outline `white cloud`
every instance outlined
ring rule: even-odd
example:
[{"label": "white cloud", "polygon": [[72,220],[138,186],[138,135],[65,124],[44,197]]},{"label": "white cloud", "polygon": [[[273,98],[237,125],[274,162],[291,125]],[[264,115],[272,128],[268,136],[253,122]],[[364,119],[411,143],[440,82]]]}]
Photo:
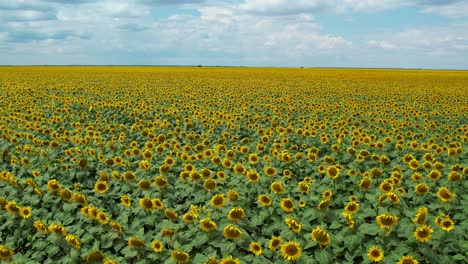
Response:
[{"label": "white cloud", "polygon": [[430,6],[423,8],[422,12],[427,13],[432,13],[454,18],[468,17],[468,1],[452,1],[446,5],[439,6],[441,5]]},{"label": "white cloud", "polygon": [[367,43],[369,47],[377,47],[386,50],[395,50],[396,48],[396,46],[385,41],[384,41],[371,40]]}]

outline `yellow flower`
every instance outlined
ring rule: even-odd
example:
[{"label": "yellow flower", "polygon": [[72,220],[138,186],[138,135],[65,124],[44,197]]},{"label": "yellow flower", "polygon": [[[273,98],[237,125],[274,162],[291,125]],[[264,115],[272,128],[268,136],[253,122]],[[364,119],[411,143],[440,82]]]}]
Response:
[{"label": "yellow flower", "polygon": [[131,198],[126,194],[127,195],[123,195],[120,200],[121,200],[121,204],[127,207],[130,207],[131,205]]},{"label": "yellow flower", "polygon": [[145,243],[142,239],[134,237],[132,237],[127,241],[128,245],[128,246],[133,247],[142,247],[146,244]]},{"label": "yellow flower", "polygon": [[355,202],[349,202],[345,207],[345,211],[349,213],[350,214],[356,214],[359,210],[359,204]]},{"label": "yellow flower", "polygon": [[456,196],[454,193],[450,192],[450,190],[446,187],[440,187],[437,192],[437,196],[439,199],[441,201],[445,203],[452,201]]},{"label": "yellow flower", "polygon": [[27,219],[31,217],[32,213],[32,211],[30,207],[22,207],[19,209],[19,213],[22,218]]},{"label": "yellow flower", "polygon": [[223,194],[217,194],[212,197],[210,202],[212,206],[216,208],[217,209],[221,209],[225,204],[226,200]]},{"label": "yellow flower", "polygon": [[424,243],[428,241],[429,241],[432,236],[433,230],[430,226],[426,225],[423,225],[415,230],[413,236],[414,234],[414,236],[418,242]]},{"label": "yellow flower", "polygon": [[228,219],[233,222],[237,222],[243,220],[245,216],[245,213],[243,209],[241,208],[233,208],[229,211],[228,215]]},{"label": "yellow flower", "polygon": [[45,224],[40,221],[41,220],[36,220],[33,225],[37,230],[45,234],[48,234],[48,229]]},{"label": "yellow flower", "polygon": [[228,257],[221,259],[220,264],[239,264],[241,263],[239,259],[235,259],[231,256],[228,256]]},{"label": "yellow flower", "polygon": [[371,247],[367,254],[368,258],[373,262],[381,262],[384,257],[384,253],[382,249],[376,246],[372,246],[374,247]]},{"label": "yellow flower", "polygon": [[154,208],[152,199],[148,197],[144,197],[139,200],[139,203],[140,207],[141,207],[146,210],[150,210]]},{"label": "yellow flower", "polygon": [[314,229],[313,230],[311,234],[311,238],[315,241],[319,243],[321,246],[325,246],[330,244],[331,240],[330,234],[325,230],[319,226]]},{"label": "yellow flower", "polygon": [[94,189],[98,194],[102,194],[106,193],[109,189],[108,183],[104,181],[97,181],[95,185],[94,184]]},{"label": "yellow flower", "polygon": [[302,227],[301,223],[300,223],[294,219],[290,217],[286,217],[285,220],[285,222],[292,231],[296,233],[300,233]]},{"label": "yellow flower", "polygon": [[178,263],[178,264],[187,263],[189,262],[190,257],[188,253],[180,250],[173,250],[171,253],[171,255],[172,259]]},{"label": "yellow flower", "polygon": [[249,246],[249,250],[255,255],[257,256],[261,254],[262,252],[262,248],[260,243],[256,242],[251,242]]},{"label": "yellow flower", "polygon": [[223,233],[224,237],[231,240],[239,240],[242,236],[243,235],[242,232],[237,226],[233,225],[229,225],[225,227]]},{"label": "yellow flower", "polygon": [[290,198],[284,198],[280,201],[280,205],[282,209],[286,212],[293,212],[295,208],[294,201]]},{"label": "yellow flower", "polygon": [[265,175],[266,175],[270,177],[275,176],[277,173],[276,169],[274,167],[268,166],[264,168],[264,171]]},{"label": "yellow flower", "polygon": [[280,247],[282,243],[282,238],[278,236],[273,236],[269,241],[269,249],[272,251],[277,251]]},{"label": "yellow flower", "polygon": [[332,165],[328,167],[326,171],[327,176],[331,178],[331,179],[335,179],[339,176],[340,172],[340,170],[337,166],[333,165]]},{"label": "yellow flower", "polygon": [[269,196],[265,194],[262,194],[258,196],[258,200],[259,204],[265,207],[267,207],[271,205],[272,201],[272,200]]},{"label": "yellow flower", "polygon": [[426,219],[428,212],[428,208],[426,207],[420,207],[419,209],[418,207],[417,213],[413,220],[411,221],[415,224],[424,224],[426,223]]},{"label": "yellow flower", "polygon": [[81,245],[79,240],[75,235],[69,234],[65,237],[67,243],[71,246],[77,249],[81,249],[80,248]]},{"label": "yellow flower", "polygon": [[276,182],[273,182],[270,186],[271,191],[276,194],[282,194],[284,191],[284,187],[282,183],[283,182],[278,181],[274,181]]},{"label": "yellow flower", "polygon": [[163,243],[157,240],[155,240],[151,242],[151,248],[154,252],[159,253],[164,249],[164,247]]},{"label": "yellow flower", "polygon": [[99,251],[94,251],[87,255],[86,260],[88,263],[91,262],[98,262],[103,260],[104,258],[104,254]]},{"label": "yellow flower", "polygon": [[398,217],[394,215],[388,214],[381,214],[376,217],[376,219],[378,224],[380,228],[385,229],[389,229],[398,222]]},{"label": "yellow flower", "polygon": [[14,254],[14,250],[8,247],[1,245],[0,246],[0,260],[7,260],[11,258]]},{"label": "yellow flower", "polygon": [[299,243],[294,241],[289,241],[281,246],[281,253],[284,259],[291,261],[299,259],[302,253],[302,249],[300,247]]},{"label": "yellow flower", "polygon": [[398,264],[418,264],[419,262],[411,256],[402,256],[397,263]]},{"label": "yellow flower", "polygon": [[233,190],[229,190],[227,194],[228,199],[233,202],[237,201],[241,198],[240,197],[237,191]]},{"label": "yellow flower", "polygon": [[207,218],[204,219],[200,220],[200,228],[205,232],[211,232],[216,230],[217,228],[217,223]]},{"label": "yellow flower", "polygon": [[67,233],[65,229],[62,225],[58,224],[51,224],[53,225],[49,225],[48,229],[51,233],[63,235],[66,235]]}]

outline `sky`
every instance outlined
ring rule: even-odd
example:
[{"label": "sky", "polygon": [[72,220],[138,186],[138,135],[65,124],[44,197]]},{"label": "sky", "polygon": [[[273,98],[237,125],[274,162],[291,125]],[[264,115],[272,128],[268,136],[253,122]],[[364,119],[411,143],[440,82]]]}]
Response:
[{"label": "sky", "polygon": [[97,0],[0,0],[0,65],[200,65],[306,67],[353,67],[398,68],[468,69],[468,0],[238,0],[193,0]]}]

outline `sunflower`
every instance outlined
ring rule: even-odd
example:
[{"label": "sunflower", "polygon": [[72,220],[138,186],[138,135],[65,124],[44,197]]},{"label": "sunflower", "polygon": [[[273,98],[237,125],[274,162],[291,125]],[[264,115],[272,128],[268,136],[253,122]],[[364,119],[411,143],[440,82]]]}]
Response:
[{"label": "sunflower", "polygon": [[322,246],[326,246],[330,244],[331,240],[330,234],[325,230],[319,226],[312,230],[311,236],[312,240],[316,241],[317,242]]},{"label": "sunflower", "polygon": [[154,198],[152,199],[151,200],[153,209],[162,210],[164,207],[164,203],[158,198]]},{"label": "sunflower", "polygon": [[228,200],[230,200],[232,202],[238,201],[240,198],[240,196],[237,191],[231,189],[231,190],[228,191],[227,196]]},{"label": "sunflower", "polygon": [[443,221],[442,219],[438,225],[439,225],[443,230],[448,232],[452,230],[453,228],[454,230],[454,226],[455,226],[453,221],[448,217],[446,217]]},{"label": "sunflower", "polygon": [[212,174],[213,174],[212,171],[206,168],[205,168],[200,172],[201,176],[205,179],[207,179],[211,178]]},{"label": "sunflower", "polygon": [[200,228],[205,232],[211,232],[216,230],[217,228],[217,223],[207,218],[204,219],[200,220]]},{"label": "sunflower", "polygon": [[11,258],[14,254],[14,250],[8,247],[1,245],[0,246],[0,260],[7,260]]},{"label": "sunflower", "polygon": [[99,212],[97,215],[96,219],[102,224],[107,224],[109,220],[109,216],[105,213],[103,212]]},{"label": "sunflower", "polygon": [[290,198],[283,198],[280,202],[281,208],[286,212],[293,212],[295,208],[294,201]]},{"label": "sunflower", "polygon": [[371,188],[372,186],[372,179],[369,177],[363,177],[360,183],[359,184],[359,188],[362,189],[366,190]]},{"label": "sunflower", "polygon": [[261,206],[266,207],[270,206],[272,202],[272,200],[269,196],[265,194],[262,194],[258,196],[258,201]]},{"label": "sunflower", "polygon": [[286,217],[285,220],[285,222],[292,231],[296,233],[300,233],[302,228],[302,227],[301,223],[300,223],[294,219],[289,217]]},{"label": "sunflower", "polygon": [[299,208],[300,207],[305,207],[306,206],[306,202],[305,201],[301,199],[301,200],[298,201]]},{"label": "sunflower", "polygon": [[212,197],[210,202],[212,206],[216,208],[216,209],[220,209],[225,205],[226,201],[224,194],[217,194]]},{"label": "sunflower", "polygon": [[448,177],[447,177],[449,181],[456,182],[461,181],[462,177],[462,176],[459,172],[455,171],[451,171],[448,175]]},{"label": "sunflower", "polygon": [[429,192],[429,188],[426,184],[422,183],[419,184],[415,186],[415,190],[416,194],[421,195],[427,194]]},{"label": "sunflower", "polygon": [[397,263],[398,264],[417,264],[419,263],[416,259],[411,256],[402,256]]},{"label": "sunflower", "polygon": [[124,230],[123,229],[123,228],[119,223],[115,222],[110,222],[109,225],[112,229],[116,230],[119,234],[122,234]]},{"label": "sunflower", "polygon": [[212,179],[209,179],[205,180],[205,181],[203,185],[204,189],[208,190],[209,191],[213,191],[217,186],[216,181]]},{"label": "sunflower", "polygon": [[346,212],[342,212],[341,214],[344,218],[346,222],[346,223],[350,229],[354,229],[355,224],[355,220],[353,219],[352,214],[350,214]]},{"label": "sunflower", "polygon": [[140,238],[133,237],[129,238],[127,242],[128,246],[133,247],[144,247],[145,243],[141,238]]},{"label": "sunflower", "polygon": [[155,176],[154,182],[155,186],[160,189],[161,189],[167,186],[168,184],[168,179],[163,176],[157,176],[156,178]]},{"label": "sunflower", "polygon": [[326,170],[326,172],[327,176],[331,178],[332,179],[336,179],[339,175],[341,171],[337,166],[333,165],[329,166]]},{"label": "sunflower", "polygon": [[228,219],[233,222],[237,222],[243,220],[245,216],[245,213],[243,209],[241,208],[233,208],[229,211],[228,215]]},{"label": "sunflower", "polygon": [[452,201],[456,196],[454,193],[450,192],[450,190],[446,187],[440,187],[437,192],[437,196],[439,199],[441,201],[445,203]]},{"label": "sunflower", "polygon": [[223,233],[224,237],[231,240],[239,240],[242,236],[243,235],[242,232],[237,226],[233,225],[229,225],[224,228]]},{"label": "sunflower", "polygon": [[19,213],[19,208],[17,204],[16,206],[16,202],[12,201],[8,201],[6,205],[5,204],[5,208],[10,214],[14,214]]},{"label": "sunflower", "polygon": [[129,195],[126,194],[122,196],[120,200],[121,200],[121,204],[124,206],[129,207],[131,206],[131,199]]},{"label": "sunflower", "polygon": [[249,170],[246,175],[247,179],[250,183],[256,183],[260,181],[260,175],[254,171],[253,170]]},{"label": "sunflower", "polygon": [[281,181],[277,181],[273,182],[270,186],[271,191],[276,194],[282,194],[284,191],[285,190],[283,185]]},{"label": "sunflower", "polygon": [[430,226],[426,225],[423,225],[415,230],[413,235],[418,242],[424,243],[428,241],[429,241],[432,236],[433,230]]},{"label": "sunflower", "polygon": [[381,262],[384,257],[384,253],[382,249],[377,246],[372,246],[369,250],[367,254],[368,258],[373,262]]},{"label": "sunflower", "polygon": [[97,181],[95,185],[94,184],[94,189],[96,193],[101,194],[102,194],[106,193],[109,189],[108,183],[104,181]]},{"label": "sunflower", "polygon": [[387,193],[393,191],[393,184],[387,181],[384,181],[384,182],[380,184],[379,188],[382,193]]},{"label": "sunflower", "polygon": [[282,238],[278,236],[273,236],[269,241],[269,249],[272,251],[277,251],[280,247],[282,243]]},{"label": "sunflower", "polygon": [[418,172],[414,172],[411,176],[412,180],[415,182],[419,182],[423,178],[422,174]]},{"label": "sunflower", "polygon": [[376,217],[376,219],[378,224],[380,228],[389,230],[392,226],[396,224],[398,220],[398,217],[394,215],[388,214],[381,214]]},{"label": "sunflower", "polygon": [[151,186],[151,183],[147,180],[141,180],[140,182],[139,180],[138,187],[139,189],[143,191],[144,191],[148,190]]},{"label": "sunflower", "polygon": [[182,220],[186,223],[194,223],[196,218],[192,213],[185,213],[182,218]]},{"label": "sunflower", "polygon": [[256,164],[259,160],[259,158],[257,154],[253,153],[249,155],[248,159],[251,164]]},{"label": "sunflower", "polygon": [[330,190],[328,189],[322,192],[322,198],[325,199],[331,199],[332,195],[333,197],[333,192]]},{"label": "sunflower", "polygon": [[75,235],[69,234],[65,237],[65,239],[67,243],[68,244],[76,249],[80,249],[81,245],[79,240]]},{"label": "sunflower", "polygon": [[426,218],[428,214],[428,208],[426,207],[422,207],[418,208],[416,216],[413,218],[412,222],[415,224],[425,224],[426,222]]},{"label": "sunflower", "polygon": [[86,260],[89,264],[89,262],[99,262],[103,260],[104,258],[104,254],[99,251],[94,251],[90,253],[86,256]]},{"label": "sunflower", "polygon": [[318,210],[323,210],[329,208],[331,201],[330,199],[323,199],[323,201],[322,199],[317,207]]},{"label": "sunflower", "polygon": [[306,194],[308,193],[310,189],[309,188],[309,183],[306,182],[306,181],[302,181],[298,183],[298,189],[301,193]]},{"label": "sunflower", "polygon": [[144,197],[139,199],[139,203],[140,207],[141,207],[146,210],[150,210],[153,209],[153,204],[152,199],[148,197]]},{"label": "sunflower", "polygon": [[33,225],[37,230],[45,234],[48,234],[48,229],[44,223],[39,220],[35,220]]},{"label": "sunflower", "polygon": [[163,243],[157,240],[153,240],[151,243],[151,248],[154,252],[159,253],[164,249],[164,247]]},{"label": "sunflower", "polygon": [[221,259],[220,264],[239,264],[241,263],[239,259],[235,259],[231,256],[228,256],[228,257]]},{"label": "sunflower", "polygon": [[441,175],[441,172],[437,170],[433,170],[429,172],[428,177],[428,178],[432,180],[436,180],[440,179]]},{"label": "sunflower", "polygon": [[88,165],[88,160],[86,158],[82,158],[78,161],[77,166],[81,169],[83,169],[87,167]]},{"label": "sunflower", "polygon": [[277,170],[274,167],[268,166],[264,168],[264,171],[265,175],[266,175],[270,177],[274,176],[277,174]]},{"label": "sunflower", "polygon": [[23,219],[27,219],[31,217],[32,213],[32,211],[30,207],[22,207],[20,208],[19,209],[19,213],[20,215]]},{"label": "sunflower", "polygon": [[126,171],[123,176],[124,179],[128,181],[134,181],[136,179],[136,175],[132,172],[130,171]]},{"label": "sunflower", "polygon": [[66,235],[67,233],[65,229],[62,225],[58,224],[51,224],[53,225],[49,225],[48,229],[51,233],[63,235]]},{"label": "sunflower", "polygon": [[246,171],[243,165],[239,163],[237,163],[234,167],[233,169],[235,174],[242,174]]},{"label": "sunflower", "polygon": [[57,180],[55,179],[53,179],[48,181],[47,186],[50,191],[58,191],[62,188],[61,187]]},{"label": "sunflower", "polygon": [[345,206],[344,210],[348,213],[351,214],[355,214],[359,211],[359,207],[360,207],[359,203],[354,202],[350,202]]},{"label": "sunflower", "polygon": [[178,216],[177,212],[171,209],[166,209],[164,213],[165,217],[170,220],[174,222],[176,222],[178,218]]},{"label": "sunflower", "polygon": [[256,242],[251,242],[249,246],[249,249],[253,254],[257,256],[261,254],[262,252],[262,247],[260,243]]},{"label": "sunflower", "polygon": [[302,253],[302,249],[300,247],[299,243],[294,241],[291,241],[287,242],[281,246],[281,253],[284,259],[291,261],[299,259]]}]

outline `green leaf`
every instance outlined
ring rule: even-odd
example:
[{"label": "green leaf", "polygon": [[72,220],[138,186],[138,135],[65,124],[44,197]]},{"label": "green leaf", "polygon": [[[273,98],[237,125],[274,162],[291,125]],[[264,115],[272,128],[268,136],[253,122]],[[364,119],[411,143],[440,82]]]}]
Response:
[{"label": "green leaf", "polygon": [[51,246],[47,249],[47,253],[49,257],[52,257],[56,255],[60,250],[61,249],[57,246]]},{"label": "green leaf", "polygon": [[376,235],[380,232],[382,231],[380,229],[376,224],[364,223],[359,226],[359,233],[375,236]]}]

